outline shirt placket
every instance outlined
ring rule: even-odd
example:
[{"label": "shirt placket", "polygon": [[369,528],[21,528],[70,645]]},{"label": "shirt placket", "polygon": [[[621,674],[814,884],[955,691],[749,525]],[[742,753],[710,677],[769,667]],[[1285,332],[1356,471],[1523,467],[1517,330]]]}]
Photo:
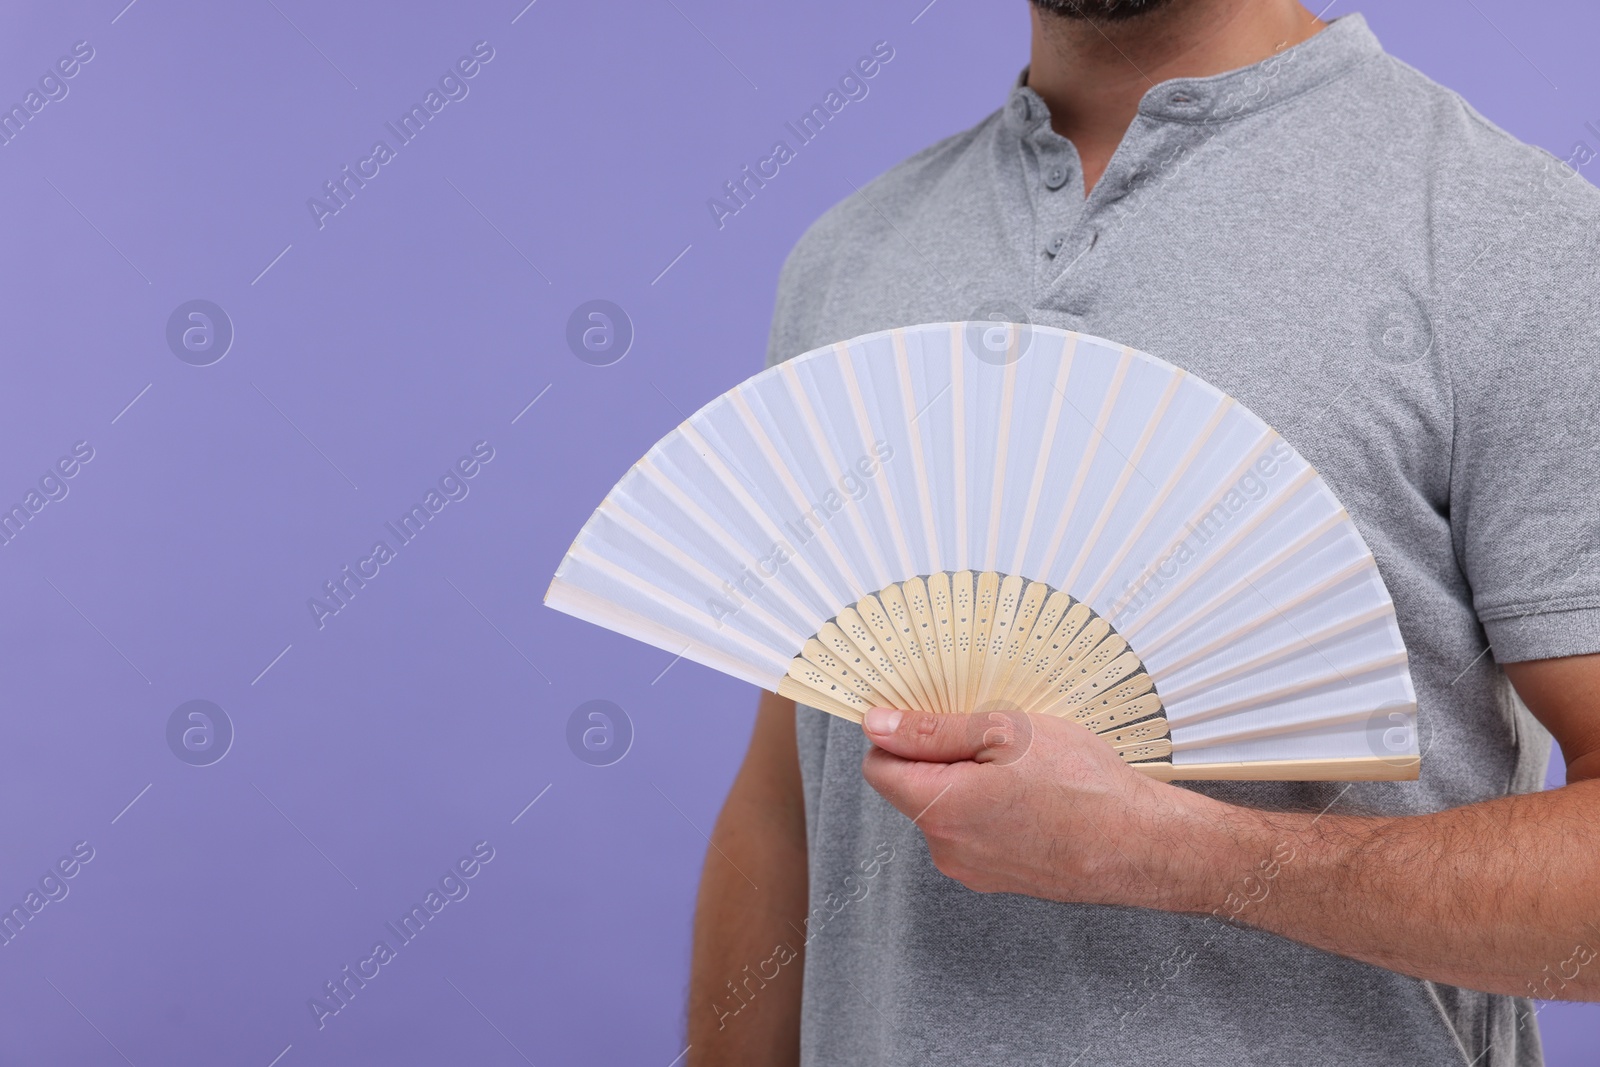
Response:
[{"label": "shirt placket", "polygon": [[[1123,227],[1136,225],[1137,199],[1162,180],[1165,161],[1182,156],[1203,135],[1198,127],[1145,114],[1136,116],[1090,195],[1084,200],[1081,167],[1062,191],[1072,189],[1079,202],[1074,214],[1044,240],[1040,258],[1041,266],[1037,304],[1066,319],[1067,328],[1080,328],[1103,305],[1107,272],[1101,266],[1126,245],[1117,239]],[[1074,164],[1077,158],[1069,143],[1045,127],[1047,137],[1066,145]]]},{"label": "shirt placket", "polygon": [[1090,220],[1084,195],[1084,181],[1081,163],[1076,149],[1070,141],[1053,132],[1046,121],[1029,135],[1029,145],[1035,160],[1035,174],[1031,189],[1036,224],[1034,244],[1030,251],[1034,264],[1034,305],[1044,307],[1065,265],[1082,255],[1093,238],[1088,229]]},{"label": "shirt placket", "polygon": [[1032,92],[1018,89],[1009,103],[1007,118],[1017,139],[1026,201],[1031,215],[1031,240],[1021,252],[1030,262],[1023,276],[1030,279],[1029,307],[1039,308],[1054,282],[1059,261],[1072,255],[1074,235],[1079,228],[1084,206],[1082,168],[1074,145],[1050,130],[1046,105]]}]

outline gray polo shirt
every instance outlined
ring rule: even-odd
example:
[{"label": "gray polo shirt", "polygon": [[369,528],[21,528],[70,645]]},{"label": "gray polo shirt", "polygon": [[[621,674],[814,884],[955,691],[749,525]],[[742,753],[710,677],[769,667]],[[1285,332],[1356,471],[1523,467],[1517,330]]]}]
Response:
[{"label": "gray polo shirt", "polygon": [[[1021,84],[998,113],[907,160],[825,214],[798,243],[781,273],[770,360],[874,330],[997,313],[1112,338],[1186,368],[1250,406],[1311,461],[1344,503],[1372,550],[1393,597],[1419,695],[1424,766],[1418,783],[1217,783],[1193,787],[1240,805],[1414,814],[1540,788],[1550,737],[1514,701],[1497,663],[1600,651],[1600,447],[1595,430],[1600,342],[1600,193],[1544,152],[1515,142],[1452,94],[1386,54],[1359,15],[1346,16],[1301,45],[1252,67],[1211,78],[1171,80],[1150,89],[1105,174],[1086,200],[1075,147],[1051,130],[1044,100]],[[1288,1064],[1527,1065],[1541,1061],[1530,1001],[1427,983],[1251,930],[1162,913],[973,893],[934,869],[919,831],[864,783],[859,767],[866,745],[859,727],[804,707],[798,721],[814,908],[804,966],[803,1063],[815,1065],[1070,1064]]]}]

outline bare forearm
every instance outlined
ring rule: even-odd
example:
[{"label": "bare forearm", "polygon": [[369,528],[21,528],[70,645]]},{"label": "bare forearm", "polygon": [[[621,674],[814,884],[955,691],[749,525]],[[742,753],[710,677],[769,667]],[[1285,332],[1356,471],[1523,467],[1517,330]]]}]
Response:
[{"label": "bare forearm", "polygon": [[1205,801],[1194,815],[1207,826],[1175,860],[1176,894],[1157,906],[1243,922],[1310,945],[1422,978],[1493,992],[1553,999],[1600,1000],[1600,850],[1600,780],[1542,793],[1505,798],[1421,816],[1391,818],[1265,813]]},{"label": "bare forearm", "polygon": [[1028,715],[1025,730],[1002,714],[976,718],[872,708],[862,726],[873,744],[862,766],[867,782],[921,829],[935,867],[973,890],[1022,894],[1055,901],[1142,907],[1245,923],[1309,945],[1426,979],[1498,993],[1600,1001],[1600,654],[1506,664],[1517,690],[1569,756],[1567,788],[1504,798],[1437,813],[1401,818],[1272,813],[1239,807],[1142,776],[1083,726],[1048,715]]},{"label": "bare forearm", "polygon": [[688,1025],[689,1067],[718,1067],[755,1063],[781,1065],[798,1063],[803,930],[808,907],[807,853],[802,789],[795,743],[794,703],[767,693],[761,700],[750,749],[711,836],[696,911]]},{"label": "bare forearm", "polygon": [[730,818],[726,812],[712,838],[697,904],[689,1011],[689,1063],[697,1067],[758,1063],[779,1065],[798,1062],[802,938],[797,933],[807,912],[806,855],[766,833],[754,819]]}]

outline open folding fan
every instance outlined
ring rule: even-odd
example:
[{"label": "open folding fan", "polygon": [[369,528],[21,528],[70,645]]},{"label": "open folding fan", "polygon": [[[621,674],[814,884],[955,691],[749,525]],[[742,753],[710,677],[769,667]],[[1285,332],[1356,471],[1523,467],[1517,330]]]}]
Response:
[{"label": "open folding fan", "polygon": [[1257,416],[1207,383],[1154,357],[1100,339],[1037,326],[946,322],[876,333],[810,352],[761,373],[714,400],[665,437],[621,479],[578,535],[545,596],[551,606],[856,722],[873,705],[947,713],[1006,709],[1068,716],[1098,733],[1140,771],[1166,779],[1412,779],[1418,774],[1415,696],[1391,601],[1368,549],[1340,503],[1307,462]]}]

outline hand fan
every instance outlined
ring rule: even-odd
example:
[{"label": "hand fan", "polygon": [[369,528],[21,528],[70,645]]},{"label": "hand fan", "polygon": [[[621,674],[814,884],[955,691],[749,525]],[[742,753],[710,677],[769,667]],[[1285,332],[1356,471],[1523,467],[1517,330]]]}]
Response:
[{"label": "hand fan", "polygon": [[1087,335],[1009,322],[929,324],[871,334],[809,352],[764,371],[709,403],[659,442],[620,480],[580,532],[545,595],[548,605],[855,722],[873,705],[946,713],[1011,709],[1066,716],[1098,733],[1138,770],[1163,779],[1416,779],[1419,768],[1415,695],[1391,600],[1364,540],[1318,473],[1261,419],[1211,385],[1155,357]]}]

